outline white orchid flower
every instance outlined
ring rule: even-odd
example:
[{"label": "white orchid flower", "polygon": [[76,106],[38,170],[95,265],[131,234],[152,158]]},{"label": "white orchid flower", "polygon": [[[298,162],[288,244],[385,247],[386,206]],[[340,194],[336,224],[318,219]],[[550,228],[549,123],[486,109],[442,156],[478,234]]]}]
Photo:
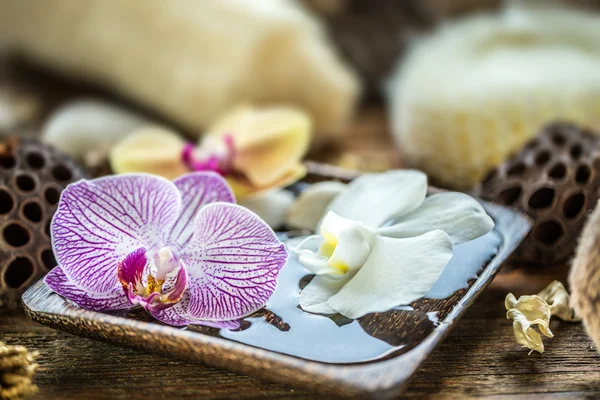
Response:
[{"label": "white orchid flower", "polygon": [[358,318],[368,313],[385,311],[400,305],[406,305],[426,294],[438,279],[453,253],[453,246],[482,236],[493,228],[494,222],[477,201],[466,194],[453,192],[439,193],[426,197],[427,179],[425,174],[412,170],[397,170],[379,174],[365,175],[352,182],[346,191],[334,199],[321,223],[317,234],[304,239],[292,252],[299,260],[301,264],[316,275],[300,294],[300,305],[304,311],[321,314],[339,313],[350,318]]}]

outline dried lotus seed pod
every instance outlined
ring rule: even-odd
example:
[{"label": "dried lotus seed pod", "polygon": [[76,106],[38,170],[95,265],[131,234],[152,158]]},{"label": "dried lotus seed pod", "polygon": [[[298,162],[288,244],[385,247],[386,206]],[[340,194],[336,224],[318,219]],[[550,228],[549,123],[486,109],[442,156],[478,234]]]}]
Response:
[{"label": "dried lotus seed pod", "polygon": [[589,212],[595,205],[598,200],[598,192],[600,181],[600,137],[575,125],[567,123],[555,123],[545,127],[537,136],[523,146],[519,152],[491,171],[475,191],[480,198],[516,208],[530,216],[535,222],[531,232],[521,245],[515,254],[515,261],[526,264],[549,265],[566,261],[573,253],[579,236]]},{"label": "dried lotus seed pod", "polygon": [[84,175],[68,156],[57,150],[42,143],[37,139],[12,137],[0,141],[0,309],[6,308],[13,309],[18,307],[22,293],[33,283],[44,276],[56,264],[51,246],[50,235],[50,224],[62,191],[69,183],[81,179]]}]

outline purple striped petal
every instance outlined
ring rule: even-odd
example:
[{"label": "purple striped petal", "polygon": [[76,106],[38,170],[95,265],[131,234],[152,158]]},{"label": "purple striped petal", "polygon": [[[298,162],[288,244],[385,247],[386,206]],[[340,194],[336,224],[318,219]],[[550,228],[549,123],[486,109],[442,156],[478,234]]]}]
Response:
[{"label": "purple striped petal", "polygon": [[130,253],[141,247],[160,247],[164,230],[170,228],[178,216],[181,205],[181,197],[177,188],[173,183],[163,178],[141,174],[104,177],[91,181],[83,180],[69,186],[63,191],[60,203],[52,222],[51,230],[54,254],[65,276],[80,289],[98,294],[111,292],[120,285],[117,275],[118,264]]},{"label": "purple striped petal", "polygon": [[[187,292],[180,302],[172,307],[164,309],[149,309],[148,311],[152,314],[154,318],[166,324],[180,327],[190,325],[200,325],[222,329],[227,329],[234,330],[240,328],[240,320],[222,321],[214,321],[198,319],[188,313],[187,311],[190,299]],[[178,306],[180,304],[183,306]]]},{"label": "purple striped petal", "polygon": [[114,287],[110,290],[105,291],[101,293],[97,293],[83,289],[69,279],[60,266],[56,266],[45,276],[44,281],[53,291],[84,308],[95,311],[104,311],[126,309],[130,308],[131,304],[120,285]]},{"label": "purple striped petal", "polygon": [[188,274],[188,289],[180,302],[169,308],[153,314],[158,320],[175,325],[183,325],[187,323],[203,323],[199,321],[229,321],[236,320],[253,312],[264,306],[276,287],[278,273],[287,261],[288,255],[283,244],[279,241],[271,228],[255,214],[238,205],[225,203],[217,203],[204,206],[195,219],[195,234],[181,257],[186,266]]},{"label": "purple striped petal", "polygon": [[194,219],[198,212],[204,205],[216,202],[220,202],[235,203],[235,198],[227,182],[218,174],[211,172],[193,172],[180,177],[173,181],[181,193],[182,199],[182,208],[181,213],[169,233],[168,242],[176,245],[178,249],[184,248],[189,242],[193,234],[194,226]]}]

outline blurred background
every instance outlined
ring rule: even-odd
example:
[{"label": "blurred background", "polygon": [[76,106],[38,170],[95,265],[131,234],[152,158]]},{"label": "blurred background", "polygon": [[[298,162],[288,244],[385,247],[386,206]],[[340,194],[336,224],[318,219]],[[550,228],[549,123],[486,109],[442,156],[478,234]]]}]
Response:
[{"label": "blurred background", "polygon": [[[44,136],[44,125],[61,106],[73,100],[92,97],[168,124],[190,138],[199,136],[224,111],[238,104],[292,104],[308,112],[316,122],[309,158],[361,170],[382,170],[400,165],[424,168],[438,185],[468,189],[545,124],[555,119],[572,119],[593,126],[598,114],[595,89],[599,74],[591,64],[600,57],[600,45],[595,44],[600,25],[594,14],[600,3],[592,0],[549,1],[443,0],[410,1],[322,0],[270,0],[256,4],[240,1],[151,1],[144,4],[134,0],[119,2],[57,0],[45,2],[2,0],[0,4],[0,131],[3,135],[29,132]],[[553,97],[574,99],[576,106],[555,101]]]}]

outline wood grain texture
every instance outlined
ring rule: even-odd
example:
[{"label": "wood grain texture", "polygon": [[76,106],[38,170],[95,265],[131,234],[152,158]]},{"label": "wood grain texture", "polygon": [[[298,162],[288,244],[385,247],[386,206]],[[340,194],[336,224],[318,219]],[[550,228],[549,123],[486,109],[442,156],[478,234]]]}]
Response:
[{"label": "wood grain texture", "polygon": [[[416,373],[402,398],[454,398],[458,397],[553,398],[565,397],[596,398],[600,395],[600,357],[585,333],[582,325],[555,321],[551,323],[555,338],[545,340],[546,350],[544,354],[531,354],[514,343],[510,321],[505,320],[504,297],[510,290],[516,295],[535,293],[555,279],[565,282],[568,268],[563,265],[539,271],[514,269],[501,272],[460,321],[453,331]],[[145,399],[151,394],[154,398],[251,399],[314,399],[323,397],[311,393],[210,367],[94,341],[57,331],[31,321],[22,313],[0,315],[0,339],[12,344],[21,344],[40,351],[40,370],[35,378],[41,392],[33,399]]]}]

